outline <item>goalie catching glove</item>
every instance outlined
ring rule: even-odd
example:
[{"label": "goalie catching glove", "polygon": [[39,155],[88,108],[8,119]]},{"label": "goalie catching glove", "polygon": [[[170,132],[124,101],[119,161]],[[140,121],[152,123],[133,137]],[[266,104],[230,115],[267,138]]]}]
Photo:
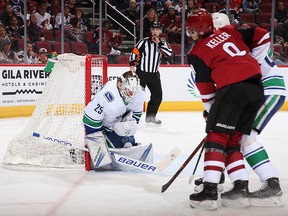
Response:
[{"label": "goalie catching glove", "polygon": [[120,122],[115,123],[113,129],[115,133],[119,136],[132,136],[136,133],[137,129],[137,124],[136,120],[132,117],[133,113],[131,110],[127,115],[124,116]]}]

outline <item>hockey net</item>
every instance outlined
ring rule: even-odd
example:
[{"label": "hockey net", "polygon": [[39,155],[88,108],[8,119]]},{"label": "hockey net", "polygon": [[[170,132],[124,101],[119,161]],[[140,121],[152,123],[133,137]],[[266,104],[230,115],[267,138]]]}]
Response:
[{"label": "hockey net", "polygon": [[[95,56],[91,55],[83,56],[79,56],[72,54],[63,54],[58,56],[58,60],[55,64],[52,71],[47,80],[46,86],[26,127],[23,131],[12,139],[9,144],[3,162],[3,166],[7,168],[21,169],[26,168],[42,168],[84,169],[85,164],[84,155],[84,151],[74,148],[69,148],[69,142],[75,146],[84,147],[84,128],[82,124],[82,119],[85,105],[86,105],[107,80],[107,58],[103,56]],[[32,136],[37,133],[40,137]]]}]

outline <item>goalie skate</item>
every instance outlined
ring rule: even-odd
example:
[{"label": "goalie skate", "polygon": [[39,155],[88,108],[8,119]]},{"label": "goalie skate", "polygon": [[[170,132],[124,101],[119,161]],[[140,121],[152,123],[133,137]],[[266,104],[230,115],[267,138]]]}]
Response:
[{"label": "goalie skate", "polygon": [[255,206],[259,207],[263,206],[264,207],[279,207],[284,205],[281,198],[282,194],[282,191],[280,187],[279,180],[278,178],[271,178],[264,181],[262,186],[259,190],[252,192],[249,194],[250,202],[251,206]]}]

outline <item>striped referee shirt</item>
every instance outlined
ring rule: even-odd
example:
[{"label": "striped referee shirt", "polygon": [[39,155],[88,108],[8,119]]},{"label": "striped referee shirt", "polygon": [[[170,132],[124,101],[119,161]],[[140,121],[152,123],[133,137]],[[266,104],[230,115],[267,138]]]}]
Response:
[{"label": "striped referee shirt", "polygon": [[130,57],[130,66],[135,66],[142,71],[151,73],[155,73],[159,71],[159,64],[160,66],[162,56],[166,58],[172,55],[172,50],[169,44],[165,41],[161,41],[157,44],[153,42],[152,43],[151,37],[146,37],[139,41],[133,49],[131,54]]}]

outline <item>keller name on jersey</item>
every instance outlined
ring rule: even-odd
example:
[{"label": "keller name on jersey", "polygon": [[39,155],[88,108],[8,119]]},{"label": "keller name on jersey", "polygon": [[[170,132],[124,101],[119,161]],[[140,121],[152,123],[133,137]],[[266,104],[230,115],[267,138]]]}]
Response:
[{"label": "keller name on jersey", "polygon": [[225,32],[222,32],[222,33],[214,37],[210,41],[205,45],[213,49],[217,46],[225,41],[229,38],[231,37],[231,35]]}]

